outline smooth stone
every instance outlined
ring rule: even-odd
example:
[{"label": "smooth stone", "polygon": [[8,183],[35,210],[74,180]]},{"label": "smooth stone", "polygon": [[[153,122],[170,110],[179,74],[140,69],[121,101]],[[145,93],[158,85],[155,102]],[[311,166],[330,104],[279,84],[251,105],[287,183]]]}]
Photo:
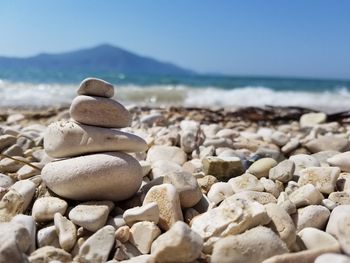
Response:
[{"label": "smooth stone", "polygon": [[263,158],[258,160],[251,165],[247,171],[249,173],[255,175],[257,178],[266,177],[269,175],[269,170],[277,165],[277,163],[274,159],[270,158]]},{"label": "smooth stone", "polygon": [[348,150],[349,146],[349,140],[345,138],[343,138],[332,136],[325,136],[314,139],[310,141],[305,145],[308,150],[313,153],[315,153],[327,150],[332,150],[342,152]]},{"label": "smooth stone", "polygon": [[164,175],[163,179],[163,183],[168,183],[174,185],[179,195],[181,207],[186,208],[192,207],[198,203],[202,197],[202,193],[200,188],[195,177],[191,174],[182,170],[181,172],[170,172]]},{"label": "smooth stone", "polygon": [[288,249],[285,243],[270,229],[265,227],[260,226],[249,230],[242,234],[226,237],[218,241],[214,246],[213,253],[211,259],[211,263],[229,263],[233,262],[242,263],[252,263],[261,262],[270,257],[288,252]]},{"label": "smooth stone", "polygon": [[4,174],[0,173],[0,187],[4,188],[8,188],[12,185],[14,184],[14,180],[10,177]]},{"label": "smooth stone", "polygon": [[86,78],[81,82],[78,91],[77,89],[77,94],[80,95],[86,95],[110,98],[114,96],[114,89],[113,85],[101,79],[95,78]]},{"label": "smooth stone", "polygon": [[37,241],[38,247],[52,246],[58,248],[60,248],[59,240],[58,235],[56,231],[56,227],[54,225],[46,227],[45,227],[37,231]]},{"label": "smooth stone", "polygon": [[350,257],[341,254],[333,253],[326,253],[319,256],[315,259],[314,263],[330,263],[328,262],[337,263],[350,263]]},{"label": "smooth stone", "polygon": [[292,179],[294,174],[295,166],[294,162],[290,160],[284,160],[276,165],[276,166],[271,168],[269,172],[269,178],[273,180],[278,180],[284,183],[286,183]]},{"label": "smooth stone", "polygon": [[321,193],[314,185],[310,184],[307,184],[302,186],[294,191],[289,195],[290,200],[294,203],[297,208],[309,205],[316,205],[321,204],[322,201],[324,197]]},{"label": "smooth stone", "polygon": [[121,152],[110,152],[87,155],[53,162],[46,165],[42,171],[42,176],[43,180],[50,189],[57,194],[63,197],[78,200],[106,200],[117,201],[124,200],[132,196],[140,187],[142,179],[142,169],[138,161],[129,155]]},{"label": "smooth stone", "polygon": [[260,225],[264,225],[269,223],[270,219],[267,214],[265,207],[259,203],[254,201],[249,201],[237,198],[228,202],[222,202],[219,207],[213,208],[193,218],[191,222],[191,229],[197,233],[203,238],[206,252],[210,252],[211,249],[214,243],[221,238],[226,236],[239,234],[250,228]]},{"label": "smooth stone", "polygon": [[138,256],[131,258],[127,260],[111,262],[106,262],[109,263],[118,263],[116,262],[125,263],[155,263],[154,260],[154,258],[150,255],[142,255]]},{"label": "smooth stone", "polygon": [[204,137],[200,129],[200,126],[198,122],[185,120],[180,123],[181,130],[180,145],[180,147],[187,153],[191,153],[196,149],[203,143],[204,139]]},{"label": "smooth stone", "polygon": [[311,112],[313,113],[308,113],[304,114],[301,116],[299,121],[302,128],[305,127],[313,127],[317,125],[325,122],[327,118],[327,116],[325,113],[321,112]]},{"label": "smooth stone", "polygon": [[148,147],[145,141],[140,137],[136,135],[115,129],[110,129],[86,125],[71,121],[58,121],[60,122],[55,122],[49,125],[44,136],[44,146],[46,153],[52,157],[58,158],[75,156],[89,153],[93,153],[113,151],[134,152],[141,152],[146,151]]},{"label": "smooth stone", "polygon": [[155,179],[161,177],[162,177],[166,174],[172,172],[179,172],[183,171],[183,168],[178,164],[170,161],[162,160],[158,160],[160,161],[156,161],[151,164],[151,172],[150,177],[151,179]]},{"label": "smooth stone", "polygon": [[319,161],[314,157],[310,155],[304,154],[298,154],[290,156],[289,160],[293,161],[295,164],[295,168],[294,173],[295,175],[299,175],[299,172],[304,169],[308,167],[319,167],[320,165]]},{"label": "smooth stone", "polygon": [[139,162],[142,169],[142,173],[143,177],[147,176],[150,172],[152,170],[152,166],[151,166],[150,162],[142,160],[140,161]]},{"label": "smooth stone", "polygon": [[4,158],[0,160],[0,171],[4,173],[14,173],[18,171],[24,164],[20,162],[16,161],[17,160],[22,161],[27,162],[27,159],[22,156],[13,156],[13,157],[15,160],[8,158]]},{"label": "smooth stone", "polygon": [[100,262],[106,262],[108,258],[110,252],[114,244],[115,240],[115,231],[114,227],[110,226],[105,226],[100,229],[86,240],[82,245],[79,250],[78,258],[78,262],[85,262],[89,263]]},{"label": "smooth stone", "polygon": [[222,181],[226,181],[231,178],[234,177],[241,175],[243,172],[243,167],[240,158],[236,157],[218,157],[208,156],[202,160],[203,166],[203,170],[206,175],[211,175],[215,176],[218,180]]},{"label": "smooth stone", "polygon": [[33,217],[31,216],[20,214],[19,214],[12,218],[11,223],[17,223],[23,225],[27,230],[29,234],[31,241],[30,248],[29,246],[28,252],[30,253],[34,251],[36,247],[36,224]]},{"label": "smooth stone", "polygon": [[228,197],[233,195],[234,193],[232,188],[230,184],[225,182],[218,182],[216,183],[215,183],[211,186],[209,191],[207,194],[208,199],[215,204],[219,204],[222,201]]},{"label": "smooth stone", "polygon": [[158,124],[162,124],[166,123],[166,120],[163,114],[159,112],[155,112],[144,116],[140,119],[140,123],[144,126],[148,127],[152,127],[153,125],[158,126],[160,125]]},{"label": "smooth stone", "polygon": [[330,165],[339,167],[343,172],[350,172],[350,151],[345,152],[341,153],[340,153],[331,157],[327,159],[327,161]]},{"label": "smooth stone", "polygon": [[143,202],[143,206],[147,204],[155,202],[158,204],[159,212],[159,220],[158,224],[161,229],[167,230],[178,221],[183,221],[183,215],[181,209],[180,200],[179,195],[175,187],[171,184],[163,184],[161,185],[157,185],[152,187],[147,193],[145,197]]},{"label": "smooth stone", "polygon": [[333,201],[328,198],[329,199],[323,199],[322,203],[320,203],[331,211],[338,205]]},{"label": "smooth stone", "polygon": [[271,136],[271,139],[272,143],[273,143],[281,147],[285,145],[289,140],[289,136],[288,135],[284,133],[279,131],[275,131]]},{"label": "smooth stone", "polygon": [[150,252],[152,243],[161,233],[161,231],[157,225],[153,222],[148,221],[144,221],[142,222],[138,222],[133,225],[130,230],[130,242],[143,254],[147,254]]},{"label": "smooth stone", "polygon": [[147,221],[154,222],[156,225],[159,221],[159,208],[157,202],[152,202],[139,207],[137,207],[131,208],[125,211],[123,215],[123,218],[127,225],[131,226],[132,225],[136,222],[143,221]]},{"label": "smooth stone", "polygon": [[[17,172],[17,177],[20,181],[21,180],[27,179],[40,174],[40,169],[37,169],[29,165],[23,165]],[[35,162],[31,164],[39,168],[41,168],[44,166],[39,163]]]},{"label": "smooth stone", "polygon": [[311,227],[307,227],[298,232],[298,236],[302,241],[306,249],[319,249],[331,247],[339,247],[339,242],[331,235],[327,233],[316,228]]},{"label": "smooth stone", "polygon": [[334,202],[337,205],[345,205],[350,204],[350,193],[345,191],[340,191],[342,192],[334,192],[330,194],[329,195],[328,197],[330,201]]},{"label": "smooth stone", "polygon": [[8,222],[12,220],[12,218],[18,214],[22,214],[24,211],[23,207],[25,202],[23,196],[15,190],[13,189],[9,189],[9,191],[4,195],[0,201],[0,222]]},{"label": "smooth stone", "polygon": [[114,205],[112,201],[88,201],[90,202],[81,203],[70,210],[69,214],[69,218],[73,223],[86,229],[92,232],[95,232],[106,224],[108,218],[109,212],[113,209]]},{"label": "smooth stone", "polygon": [[174,146],[158,145],[153,145],[148,151],[146,160],[153,164],[154,162],[162,160],[171,162],[175,163],[179,165],[183,165],[187,160],[187,156],[185,152],[180,148]]},{"label": "smooth stone", "polygon": [[297,213],[292,215],[292,218],[296,226],[298,232],[307,227],[313,227],[319,229],[324,230],[331,212],[325,207],[320,205],[310,205],[303,208],[298,208]]},{"label": "smooth stone", "polygon": [[61,213],[56,213],[54,216],[54,223],[59,240],[59,245],[60,243],[61,248],[68,252],[73,248],[77,240],[77,233],[76,226],[69,220],[65,217],[60,214]]},{"label": "smooth stone", "polygon": [[63,263],[68,262],[72,262],[72,258],[70,254],[64,250],[62,249],[50,246],[45,246],[36,250],[30,255],[29,260],[32,263],[50,262],[51,263],[55,261],[61,262]]},{"label": "smooth stone", "polygon": [[309,183],[313,184],[321,193],[328,194],[332,193],[335,189],[336,183],[340,173],[340,169],[337,167],[309,167],[304,169],[299,172],[299,176],[298,184],[301,186],[305,185]]},{"label": "smooth stone", "polygon": [[120,227],[116,230],[115,235],[116,240],[120,241],[121,243],[125,243],[129,241],[130,237],[130,227],[125,225],[121,227]]},{"label": "smooth stone", "polygon": [[292,248],[296,240],[296,229],[294,223],[292,219],[286,211],[281,207],[276,204],[271,203],[264,206],[268,215],[271,219],[271,221],[268,226],[275,232],[276,232],[283,241],[287,244],[288,248]]},{"label": "smooth stone", "polygon": [[152,244],[151,251],[151,255],[154,256],[156,262],[176,262],[181,263],[192,262],[199,257],[202,249],[203,243],[202,238],[185,223],[179,221],[174,224],[168,231],[158,237]]},{"label": "smooth stone", "polygon": [[255,191],[262,192],[264,191],[264,187],[262,183],[257,179],[257,177],[251,174],[247,173],[243,174],[243,175],[232,178],[228,181],[228,183],[232,188],[234,193],[236,193],[244,191]]},{"label": "smooth stone", "polygon": [[10,223],[0,223],[0,262],[9,262],[18,263],[27,262],[25,253],[27,253],[31,246],[31,238],[26,227],[21,224],[12,222]]},{"label": "smooth stone", "polygon": [[70,114],[73,119],[81,123],[94,126],[113,128],[122,128],[130,126],[132,119],[131,115],[128,111],[123,105],[116,101],[108,98],[88,96],[84,95],[78,95],[72,102],[70,109]]},{"label": "smooth stone", "polygon": [[261,182],[264,187],[265,191],[265,192],[270,193],[275,197],[277,198],[284,189],[284,187],[283,183],[277,180],[274,182],[273,180],[262,177],[259,181]]},{"label": "smooth stone", "polygon": [[15,190],[20,194],[21,194],[24,200],[23,207],[23,211],[26,211],[29,205],[32,200],[35,193],[36,187],[35,183],[29,180],[22,180],[14,183],[10,188]]},{"label": "smooth stone", "polygon": [[340,229],[340,225],[341,227],[349,227],[344,225],[342,226],[341,225],[342,222],[346,222],[348,217],[350,213],[350,205],[340,205],[333,209],[332,211],[329,218],[326,229],[326,232],[336,237],[337,238],[343,234],[339,234]]},{"label": "smooth stone", "polygon": [[32,215],[36,222],[44,222],[53,220],[56,213],[65,214],[66,211],[68,206],[67,202],[65,200],[55,197],[43,197],[36,199],[33,205],[32,210]]},{"label": "smooth stone", "polygon": [[17,139],[15,136],[6,134],[4,135],[0,135],[0,152],[4,150],[12,145],[16,143]]}]

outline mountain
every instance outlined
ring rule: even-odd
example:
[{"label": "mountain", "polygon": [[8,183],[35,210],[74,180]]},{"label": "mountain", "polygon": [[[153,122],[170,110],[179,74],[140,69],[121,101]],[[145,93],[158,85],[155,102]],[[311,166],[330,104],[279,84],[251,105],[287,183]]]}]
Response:
[{"label": "mountain", "polygon": [[44,71],[47,75],[64,74],[71,74],[72,72],[84,74],[97,72],[102,73],[117,73],[131,75],[182,75],[186,76],[195,74],[195,72],[180,67],[173,64],[159,61],[152,58],[141,56],[120,48],[105,44],[96,47],[58,54],[49,54],[43,53],[32,57],[24,58],[20,58],[0,57],[0,77],[7,74],[17,74],[17,77],[23,75],[23,77],[29,74],[33,75],[37,73],[41,76]]}]

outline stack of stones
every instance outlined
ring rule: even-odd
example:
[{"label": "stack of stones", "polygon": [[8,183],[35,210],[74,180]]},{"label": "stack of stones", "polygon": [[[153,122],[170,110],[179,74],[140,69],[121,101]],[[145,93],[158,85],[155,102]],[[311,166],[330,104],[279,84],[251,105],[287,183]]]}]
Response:
[{"label": "stack of stones", "polygon": [[72,120],[59,121],[51,124],[48,128],[44,137],[44,148],[49,156],[58,159],[46,165],[42,171],[43,180],[50,189],[59,196],[75,200],[106,200],[117,201],[124,200],[132,196],[140,187],[142,180],[142,169],[138,161],[124,152],[141,152],[147,150],[147,144],[143,139],[133,134],[125,132],[118,129],[130,126],[132,120],[131,115],[123,105],[112,99],[115,90],[111,84],[99,79],[89,78],[82,82],[78,90],[78,95],[73,101],[70,108],[70,113]]}]

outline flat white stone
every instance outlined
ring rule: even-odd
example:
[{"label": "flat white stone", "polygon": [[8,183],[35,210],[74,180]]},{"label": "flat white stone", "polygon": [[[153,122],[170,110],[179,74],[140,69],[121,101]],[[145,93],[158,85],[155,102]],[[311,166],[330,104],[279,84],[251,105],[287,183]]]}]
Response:
[{"label": "flat white stone", "polygon": [[148,147],[145,141],[140,137],[136,135],[118,130],[92,126],[82,124],[69,120],[67,121],[63,121],[55,122],[49,125],[45,133],[44,142],[45,151],[51,156],[57,158],[75,156],[89,153],[93,153],[113,151],[136,152],[141,152],[146,151]]},{"label": "flat white stone", "polygon": [[34,219],[38,222],[42,222],[49,221],[53,220],[56,213],[64,214],[67,209],[68,205],[66,201],[56,197],[43,197],[36,199],[33,205],[32,210],[32,215]]},{"label": "flat white stone", "polygon": [[124,212],[123,217],[124,221],[130,226],[134,224],[135,222],[144,221],[149,221],[153,222],[157,224],[159,220],[159,208],[157,202],[151,202],[140,207],[136,207],[132,208],[129,209]]},{"label": "flat white stone", "polygon": [[69,218],[73,223],[82,227],[92,232],[96,232],[99,229],[103,227],[106,223],[109,213],[113,209],[114,205],[112,201],[91,201],[90,202],[82,203],[74,207],[69,213]]},{"label": "flat white stone", "polygon": [[141,222],[138,222],[133,225],[130,230],[130,242],[143,254],[147,254],[150,252],[152,243],[161,233],[161,231],[157,225],[153,222],[145,221]]},{"label": "flat white stone", "polygon": [[77,233],[76,226],[69,220],[65,217],[60,214],[61,213],[56,213],[54,216],[54,222],[57,234],[58,234],[59,242],[60,246],[66,251],[70,251],[74,246],[77,240]]},{"label": "flat white stone", "polygon": [[106,200],[117,201],[124,200],[132,196],[140,187],[142,179],[142,169],[138,161],[129,155],[121,152],[108,152],[88,155],[52,162],[48,164],[43,168],[42,173],[43,180],[50,189],[57,194],[63,197],[78,200]]}]

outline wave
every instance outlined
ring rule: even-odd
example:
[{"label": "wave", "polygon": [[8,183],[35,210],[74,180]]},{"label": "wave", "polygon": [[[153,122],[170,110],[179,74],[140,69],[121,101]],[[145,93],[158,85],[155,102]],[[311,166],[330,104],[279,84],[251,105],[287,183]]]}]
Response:
[{"label": "wave", "polygon": [[[116,85],[116,93],[115,98],[128,105],[167,106],[171,105],[175,106],[214,107],[230,107],[234,108],[239,107],[255,106],[262,107],[266,105],[279,106],[296,106],[305,107],[332,112],[350,109],[350,93],[347,87],[340,87],[334,90],[327,90],[319,92],[284,90],[275,90],[268,87],[260,86],[253,86],[237,87],[230,90],[209,86],[199,88],[185,85],[159,85],[143,86],[129,84],[125,85]],[[76,95],[77,85],[69,84],[36,84],[20,82],[11,82],[0,80],[0,107],[29,107],[68,106]]]}]

